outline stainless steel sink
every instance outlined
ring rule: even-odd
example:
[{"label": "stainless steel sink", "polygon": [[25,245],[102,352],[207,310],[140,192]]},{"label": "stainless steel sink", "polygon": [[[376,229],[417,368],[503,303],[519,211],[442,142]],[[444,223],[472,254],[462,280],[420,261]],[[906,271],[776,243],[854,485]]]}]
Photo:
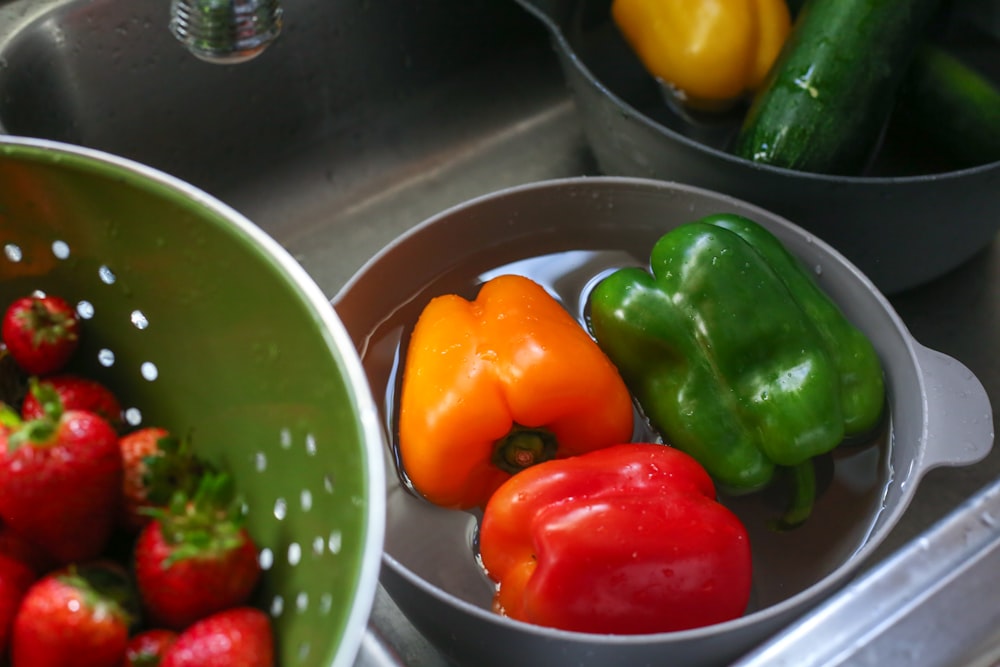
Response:
[{"label": "stainless steel sink", "polygon": [[207,64],[190,55],[167,31],[168,3],[164,0],[17,0],[0,4],[0,125],[7,133],[47,137],[103,149],[153,165],[199,186],[241,210],[291,249],[331,293],[378,247],[421,217],[476,193],[523,180],[587,170],[579,133],[539,27],[514,3],[480,0],[372,1],[284,0],[284,33],[266,52],[248,63],[229,66]]},{"label": "stainless steel sink", "polygon": [[[189,54],[168,32],[168,0],[0,0],[0,132],[67,141],[133,158],[183,178],[240,210],[287,247],[331,297],[366,259],[394,237],[431,214],[472,197],[504,187],[545,178],[597,173],[547,33],[512,0],[283,0],[283,30],[278,40],[253,61],[227,66],[208,64]],[[963,362],[981,379],[996,406],[1000,406],[1000,248],[997,242],[956,271],[926,286],[894,297],[892,301],[918,340]],[[971,467],[935,470],[922,482],[914,503],[875,561],[904,545],[1000,475],[1000,447],[982,463]],[[369,642],[358,662],[391,660],[430,667],[445,664],[412,630],[385,595],[379,595],[372,621],[386,643]]]}]

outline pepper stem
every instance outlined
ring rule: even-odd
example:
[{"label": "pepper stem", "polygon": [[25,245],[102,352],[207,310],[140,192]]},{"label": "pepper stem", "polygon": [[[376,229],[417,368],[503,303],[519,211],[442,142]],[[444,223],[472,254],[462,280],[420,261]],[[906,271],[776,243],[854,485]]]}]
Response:
[{"label": "pepper stem", "polygon": [[777,530],[788,530],[796,527],[804,522],[811,515],[816,493],[816,482],[814,465],[811,459],[786,469],[791,477],[791,485],[792,497],[788,507],[783,516],[775,522]]},{"label": "pepper stem", "polygon": [[528,428],[515,425],[509,433],[495,443],[492,463],[506,472],[513,474],[544,461],[554,458],[559,445],[553,433],[543,428]]}]

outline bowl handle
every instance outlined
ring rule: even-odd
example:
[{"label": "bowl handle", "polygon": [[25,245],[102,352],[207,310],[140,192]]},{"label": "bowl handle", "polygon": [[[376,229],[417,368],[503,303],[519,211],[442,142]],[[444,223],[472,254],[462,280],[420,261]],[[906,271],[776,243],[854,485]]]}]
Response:
[{"label": "bowl handle", "polygon": [[917,356],[926,389],[926,444],[923,471],[940,466],[961,466],[973,464],[983,459],[991,450],[994,438],[994,428],[991,404],[985,389],[973,372],[956,359],[916,343]]}]

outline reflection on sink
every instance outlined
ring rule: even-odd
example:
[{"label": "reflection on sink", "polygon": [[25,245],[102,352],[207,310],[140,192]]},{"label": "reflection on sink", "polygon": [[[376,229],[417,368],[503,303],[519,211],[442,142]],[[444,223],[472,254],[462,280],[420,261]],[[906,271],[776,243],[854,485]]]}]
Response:
[{"label": "reflection on sink", "polygon": [[542,29],[513,2],[478,0],[382,1],[284,0],[283,34],[266,52],[250,62],[226,67],[198,61],[168,32],[168,4],[162,0],[15,0],[0,5],[0,127],[7,133],[45,137],[110,151],[154,166],[193,183],[239,209],[290,249],[331,295],[365,259],[400,232],[435,211],[482,192],[533,179],[582,173],[590,168],[578,126]]}]

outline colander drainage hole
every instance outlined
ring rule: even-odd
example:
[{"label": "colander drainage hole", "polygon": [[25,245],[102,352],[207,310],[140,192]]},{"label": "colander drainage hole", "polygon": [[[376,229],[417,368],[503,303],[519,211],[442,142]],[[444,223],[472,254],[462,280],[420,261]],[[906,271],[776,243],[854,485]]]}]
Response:
[{"label": "colander drainage hole", "polygon": [[138,408],[132,407],[125,410],[124,416],[127,423],[132,426],[137,426],[142,423],[142,416],[141,412]]},{"label": "colander drainage hole", "polygon": [[19,263],[23,258],[23,253],[21,249],[18,245],[11,243],[7,243],[4,247],[4,254],[9,261],[13,263]]},{"label": "colander drainage hole", "polygon": [[153,363],[148,361],[142,363],[140,367],[140,372],[143,378],[149,381],[153,381],[157,379],[158,375],[158,367]]},{"label": "colander drainage hole", "polygon": [[112,270],[106,265],[101,265],[98,269],[98,276],[102,283],[109,285],[116,283],[116,276]]},{"label": "colander drainage hole", "polygon": [[59,240],[54,240],[51,246],[52,253],[57,259],[64,260],[68,258],[70,254],[70,250],[69,246],[65,241]]},{"label": "colander drainage hole", "polygon": [[308,658],[311,648],[309,642],[302,642],[299,646],[297,655],[299,662],[304,661]]}]

